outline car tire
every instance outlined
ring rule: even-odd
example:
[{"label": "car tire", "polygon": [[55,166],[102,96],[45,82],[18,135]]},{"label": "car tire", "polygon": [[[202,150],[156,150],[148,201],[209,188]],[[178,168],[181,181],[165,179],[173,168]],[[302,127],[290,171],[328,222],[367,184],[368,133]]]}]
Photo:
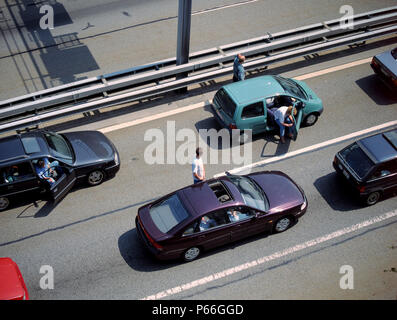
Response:
[{"label": "car tire", "polygon": [[188,249],[183,253],[183,259],[185,262],[189,262],[195,260],[200,254],[201,253],[201,249],[198,247],[192,247]]},{"label": "car tire", "polygon": [[293,221],[292,218],[287,216],[288,217],[283,217],[276,221],[275,225],[274,223],[274,228],[273,228],[275,233],[280,233],[285,231],[291,226]]},{"label": "car tire", "polygon": [[87,181],[90,186],[95,186],[100,184],[104,181],[105,177],[105,173],[101,170],[94,170],[89,173],[87,177]]},{"label": "car tire", "polygon": [[316,113],[312,113],[308,115],[304,118],[303,124],[305,127],[312,126],[317,122],[319,115]]},{"label": "car tire", "polygon": [[381,195],[380,192],[376,191],[369,194],[365,199],[365,201],[366,205],[370,206],[376,204],[379,200]]},{"label": "car tire", "polygon": [[0,198],[0,211],[6,210],[8,207],[10,203],[8,198],[3,196],[1,197]]}]

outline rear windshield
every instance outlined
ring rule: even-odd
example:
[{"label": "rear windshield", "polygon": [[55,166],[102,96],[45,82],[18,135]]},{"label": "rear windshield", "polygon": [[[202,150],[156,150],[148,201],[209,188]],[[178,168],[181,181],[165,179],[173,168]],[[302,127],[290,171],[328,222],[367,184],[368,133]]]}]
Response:
[{"label": "rear windshield", "polygon": [[236,106],[236,105],[230,97],[224,90],[225,89],[221,89],[216,93],[215,98],[215,100],[218,105],[226,114],[232,118],[233,118],[235,112]]},{"label": "rear windshield", "polygon": [[374,165],[373,161],[367,156],[357,143],[355,143],[341,151],[340,154],[345,161],[348,165],[357,175],[361,180],[367,175]]},{"label": "rear windshield", "polygon": [[254,181],[247,177],[241,176],[229,176],[228,178],[230,179],[240,192],[246,205],[260,210],[264,211],[268,210],[269,206],[267,198],[262,190]]},{"label": "rear windshield", "polygon": [[158,203],[151,207],[150,211],[150,215],[153,221],[156,226],[161,232],[166,233],[174,227],[189,217],[188,213],[181,202],[176,193],[168,198]]}]

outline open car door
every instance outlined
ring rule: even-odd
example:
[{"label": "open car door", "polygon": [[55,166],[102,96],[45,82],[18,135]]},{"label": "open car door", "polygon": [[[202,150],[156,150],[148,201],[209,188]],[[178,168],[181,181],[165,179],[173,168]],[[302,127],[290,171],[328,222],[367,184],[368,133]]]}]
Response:
[{"label": "open car door", "polygon": [[66,167],[62,166],[61,168],[61,172],[56,179],[55,183],[51,186],[50,191],[50,196],[53,201],[55,206],[70,190],[71,190],[75,183],[76,179],[75,171],[71,168]]},{"label": "open car door", "polygon": [[[293,107],[292,114],[293,120],[294,118],[294,123],[292,127],[290,128],[292,135],[293,135],[292,140],[296,141],[298,134],[299,129],[302,121],[303,114],[303,110],[302,103],[300,102],[296,102]],[[296,116],[293,115],[294,113],[294,109],[298,110]]]}]

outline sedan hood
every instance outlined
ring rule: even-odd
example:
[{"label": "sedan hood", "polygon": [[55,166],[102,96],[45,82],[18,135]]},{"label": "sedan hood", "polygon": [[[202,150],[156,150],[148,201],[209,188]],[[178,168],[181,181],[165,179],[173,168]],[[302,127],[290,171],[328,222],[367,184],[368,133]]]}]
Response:
[{"label": "sedan hood", "polygon": [[75,165],[82,165],[90,163],[91,164],[96,161],[104,161],[113,159],[115,151],[113,146],[111,142],[101,132],[95,131],[82,131],[78,132],[63,133],[63,137],[64,135],[70,143],[74,151],[75,155]]},{"label": "sedan hood", "polygon": [[269,201],[270,210],[275,209],[280,209],[280,210],[293,207],[302,204],[304,201],[304,196],[296,184],[285,174],[281,172],[275,171],[266,172],[250,174],[249,177],[255,181],[262,189],[265,193]]}]

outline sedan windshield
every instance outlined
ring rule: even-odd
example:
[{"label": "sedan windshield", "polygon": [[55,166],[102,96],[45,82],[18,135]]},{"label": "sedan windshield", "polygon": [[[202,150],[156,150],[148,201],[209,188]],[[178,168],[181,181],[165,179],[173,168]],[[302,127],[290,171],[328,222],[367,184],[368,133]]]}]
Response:
[{"label": "sedan windshield", "polygon": [[306,99],[306,95],[303,89],[297,84],[293,81],[279,76],[274,76],[274,77],[279,83],[282,86],[285,91],[291,95],[304,99]]},{"label": "sedan windshield", "polygon": [[357,175],[362,180],[369,172],[374,165],[374,164],[371,160],[364,152],[357,143],[353,143],[352,145],[346,148],[339,153],[348,165]]},{"label": "sedan windshield", "polygon": [[156,226],[161,232],[166,233],[170,231],[174,227],[185,220],[189,215],[187,211],[184,207],[176,193],[168,198],[152,206],[150,210],[150,215],[153,221]]},{"label": "sedan windshield", "polygon": [[48,145],[51,153],[54,157],[59,158],[70,164],[73,163],[73,152],[68,143],[61,135],[53,133],[46,132],[44,135]]},{"label": "sedan windshield", "polygon": [[269,209],[269,204],[267,198],[262,190],[254,181],[247,177],[241,176],[230,176],[228,177],[233,184],[237,187],[241,194],[246,205],[259,210],[265,211]]}]

